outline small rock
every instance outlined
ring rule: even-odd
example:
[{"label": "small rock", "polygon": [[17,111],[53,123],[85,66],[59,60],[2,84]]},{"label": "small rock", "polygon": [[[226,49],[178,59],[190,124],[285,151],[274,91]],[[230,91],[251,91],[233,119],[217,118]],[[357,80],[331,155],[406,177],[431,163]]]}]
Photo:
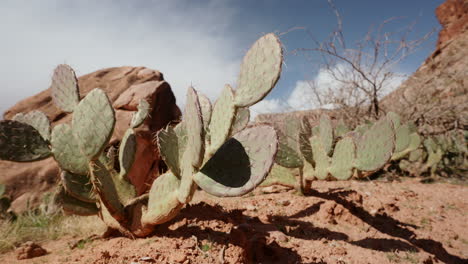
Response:
[{"label": "small rock", "polygon": [[284,243],[288,241],[288,237],[283,233],[279,231],[274,231],[270,233],[270,237],[271,237],[276,241],[280,243]]},{"label": "small rock", "polygon": [[283,206],[287,206],[291,204],[292,203],[288,200],[283,200],[278,203]]},{"label": "small rock", "polygon": [[22,246],[17,249],[17,258],[18,260],[35,258],[47,254],[47,251],[39,245],[31,241],[25,242]]},{"label": "small rock", "polygon": [[187,256],[184,253],[180,252],[174,252],[176,253],[172,254],[172,261],[178,263],[182,263],[186,261],[187,260]]},{"label": "small rock", "polygon": [[245,207],[246,210],[251,211],[255,211],[257,209],[256,206],[255,206],[251,204],[247,204]]},{"label": "small rock", "polygon": [[141,261],[143,261],[152,263],[156,262],[154,258],[150,257],[142,257],[138,260]]},{"label": "small rock", "polygon": [[341,247],[336,247],[332,249],[331,253],[332,255],[336,255],[343,256],[347,254],[347,252],[345,248]]}]

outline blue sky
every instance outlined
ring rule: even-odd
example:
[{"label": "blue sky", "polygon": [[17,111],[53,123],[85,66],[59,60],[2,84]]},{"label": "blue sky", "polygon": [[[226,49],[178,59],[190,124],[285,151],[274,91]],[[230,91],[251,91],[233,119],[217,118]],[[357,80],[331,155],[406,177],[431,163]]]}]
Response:
[{"label": "blue sky", "polygon": [[[0,45],[0,114],[20,99],[41,91],[49,86],[51,74],[56,64],[68,63],[81,75],[103,68],[124,65],[148,67],[162,71],[167,81],[171,84],[179,105],[183,107],[186,89],[190,84],[213,99],[217,97],[225,82],[234,85],[242,56],[254,41],[264,33],[273,32],[281,33],[295,27],[304,27],[318,39],[323,39],[336,28],[336,18],[325,0],[304,0],[298,1],[270,0],[242,1],[238,0],[162,1],[85,0],[79,1],[47,0],[42,1],[4,0],[0,2],[0,31],[2,38]],[[435,9],[443,0],[380,1],[362,0],[334,0],[335,4],[342,15],[346,40],[350,43],[362,38],[371,25],[376,25],[391,17],[403,17],[386,28],[393,31],[413,21],[417,22],[413,37],[419,37],[433,29],[441,27],[434,16]],[[283,102],[288,100],[300,81],[317,78],[317,70],[303,56],[290,54],[293,49],[312,47],[312,42],[305,30],[295,30],[280,36],[285,48],[285,65],[279,84],[268,97],[266,102]],[[434,49],[436,37],[435,33],[422,48],[398,66],[397,71],[406,74],[413,72]],[[253,109],[258,112],[286,110],[280,107],[272,108],[258,106]]]}]

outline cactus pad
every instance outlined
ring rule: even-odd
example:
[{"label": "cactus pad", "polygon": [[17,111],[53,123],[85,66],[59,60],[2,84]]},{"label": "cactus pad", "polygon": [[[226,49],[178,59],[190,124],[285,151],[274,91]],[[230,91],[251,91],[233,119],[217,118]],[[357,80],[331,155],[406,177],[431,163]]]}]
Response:
[{"label": "cactus pad", "polygon": [[330,174],[334,177],[340,180],[346,180],[350,178],[353,174],[353,170],[355,158],[355,147],[353,139],[350,137],[345,137],[336,143],[334,151],[331,161],[331,166],[329,170]]},{"label": "cactus pad", "polygon": [[127,129],[127,130],[122,139],[121,144],[119,148],[119,154],[120,174],[123,176],[128,174],[133,165],[135,159],[135,155],[137,147],[137,141],[134,130],[132,129]]},{"label": "cactus pad", "polygon": [[243,130],[235,135],[219,148],[217,152],[213,156],[194,177],[195,182],[204,190],[213,195],[222,197],[239,196],[249,192],[264,180],[270,170],[274,160],[274,156],[277,150],[277,136],[275,131],[272,127],[265,125],[259,125]]},{"label": "cactus pad", "polygon": [[401,125],[395,129],[395,138],[396,136],[395,144],[395,153],[397,153],[403,151],[409,146],[410,142],[410,129],[408,125]]},{"label": "cactus pad", "polygon": [[53,128],[51,138],[52,152],[56,161],[62,169],[76,174],[84,175],[88,175],[88,159],[82,155],[79,149],[78,143],[75,139],[72,132],[71,127],[67,124],[59,124]]},{"label": "cactus pad", "polygon": [[113,178],[109,170],[98,160],[97,160],[89,164],[91,175],[91,181],[94,187],[95,192],[97,193],[100,199],[102,204],[106,207],[110,214],[119,222],[125,220],[124,213],[124,208],[119,197]]},{"label": "cactus pad", "polygon": [[48,143],[35,128],[27,124],[11,120],[2,120],[0,123],[0,159],[19,162],[26,162],[44,159],[50,156],[51,154]]},{"label": "cactus pad", "polygon": [[344,119],[340,119],[336,127],[335,128],[335,136],[338,137],[342,137],[351,130],[346,126],[346,125],[343,120]]},{"label": "cactus pad", "polygon": [[68,194],[73,197],[84,202],[93,203],[98,202],[92,190],[92,185],[90,179],[87,175],[83,175],[73,174],[66,171],[62,171],[60,175],[63,187]]},{"label": "cactus pad", "polygon": [[296,169],[292,169],[280,166],[281,165],[274,164],[269,174],[266,178],[261,184],[260,186],[265,187],[273,185],[279,185],[294,188],[296,185],[297,180],[293,172],[293,170],[298,170]]},{"label": "cactus pad", "polygon": [[75,73],[71,67],[67,65],[58,65],[55,70],[53,75],[51,87],[52,98],[55,104],[65,112],[73,112],[75,107],[78,105],[80,99],[79,94],[78,82]]},{"label": "cactus pad", "polygon": [[199,99],[200,107],[202,115],[203,123],[206,132],[206,129],[207,131],[211,119],[212,111],[212,106],[210,100],[204,95],[199,93],[198,95]]},{"label": "cactus pad", "polygon": [[91,203],[85,202],[75,198],[70,195],[69,196],[63,187],[64,186],[60,186],[58,191],[55,195],[54,199],[55,203],[61,205],[63,211],[67,214],[72,214],[84,216],[94,215],[98,214],[99,210],[95,203]]},{"label": "cactus pad", "polygon": [[151,107],[149,103],[145,100],[140,100],[138,107],[138,111],[137,112],[133,114],[131,122],[131,128],[136,128],[143,124],[143,123],[149,115],[151,110]]},{"label": "cactus pad", "polygon": [[311,164],[315,164],[314,160],[313,159],[313,154],[312,149],[310,143],[310,139],[312,135],[312,130],[309,122],[307,118],[303,117],[300,130],[299,133],[299,148],[305,160]]},{"label": "cactus pad", "polygon": [[245,128],[248,124],[250,119],[250,112],[249,108],[238,108],[235,115],[232,127],[230,133],[230,135],[233,135],[239,132]]},{"label": "cactus pad", "polygon": [[323,142],[319,136],[312,136],[310,140],[310,144],[312,148],[315,165],[314,171],[317,178],[323,180],[327,178],[329,173],[330,159],[323,145]]},{"label": "cactus pad", "polygon": [[37,130],[45,140],[50,141],[51,128],[50,127],[50,122],[46,115],[43,113],[39,111],[32,111],[26,114],[20,113],[19,113],[15,115],[12,119],[13,120],[30,125],[31,126]]},{"label": "cactus pad", "polygon": [[202,117],[197,92],[192,88],[194,87],[189,87],[187,93],[187,97],[185,109],[184,114],[184,121],[186,128],[191,133],[187,133],[187,149],[191,154],[187,156],[190,160],[186,161],[191,163],[195,168],[199,167],[203,161],[204,151],[204,131]]},{"label": "cactus pad", "polygon": [[387,118],[383,118],[373,125],[366,131],[363,134],[356,143],[356,168],[362,171],[374,171],[380,168],[386,164],[392,155],[395,145],[395,137],[393,123]]},{"label": "cactus pad", "polygon": [[281,44],[277,36],[271,33],[262,37],[254,43],[243,59],[241,66],[240,74],[238,82],[238,87],[235,96],[235,105],[238,107],[245,107],[253,105],[265,97],[275,85],[280,76],[282,64],[282,49]]},{"label": "cactus pad", "polygon": [[154,225],[163,223],[171,219],[178,213],[182,206],[177,197],[180,181],[173,173],[169,171],[164,174],[158,177],[153,183],[150,190],[147,210],[143,213],[142,222],[145,224]]},{"label": "cactus pad", "polygon": [[281,128],[278,129],[278,136],[279,140],[278,145],[278,150],[275,159],[276,163],[284,167],[291,168],[303,167],[303,161],[300,155],[299,144],[298,142],[299,138],[299,133],[301,124],[298,119],[290,118],[292,119],[285,120]]},{"label": "cactus pad", "polygon": [[326,154],[329,155],[332,150],[333,141],[334,137],[333,134],[333,130],[330,118],[326,115],[321,115],[320,119],[319,130],[319,137],[322,142],[322,145],[324,149]]},{"label": "cactus pad", "polygon": [[75,109],[72,120],[73,133],[78,143],[81,153],[87,157],[90,160],[98,156],[105,148],[112,135],[115,123],[115,119],[114,110],[105,92],[100,89],[96,88],[89,93],[78,105]]},{"label": "cactus pad", "polygon": [[[180,166],[179,162],[182,157],[179,153],[181,149],[179,145],[179,140],[182,140],[178,136],[175,131],[172,127],[169,126],[165,129],[160,130],[157,134],[157,141],[162,158],[168,167],[170,171],[172,171],[179,179],[181,174],[180,170]],[[182,123],[178,125],[181,126]],[[181,128],[178,129],[181,130]]]},{"label": "cactus pad", "polygon": [[[193,180],[193,176],[195,172],[194,168],[190,162],[182,162],[181,175],[181,180],[180,185],[178,191],[178,198],[180,202],[184,204],[191,200],[195,190],[194,188],[195,186]],[[189,160],[191,159],[188,157],[191,153],[186,150],[182,159],[182,161]]]},{"label": "cactus pad", "polygon": [[225,142],[229,135],[233,122],[236,113],[236,109],[233,102],[233,93],[232,88],[228,85],[226,85],[217,101],[215,102],[212,115],[211,120],[209,127],[211,144],[210,142],[209,153],[212,154]]}]

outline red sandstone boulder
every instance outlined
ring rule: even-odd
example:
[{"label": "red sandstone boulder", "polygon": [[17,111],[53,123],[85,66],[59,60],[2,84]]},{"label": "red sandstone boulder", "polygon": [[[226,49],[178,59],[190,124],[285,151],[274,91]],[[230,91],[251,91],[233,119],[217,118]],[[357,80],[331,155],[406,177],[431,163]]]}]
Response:
[{"label": "red sandstone boulder", "polygon": [[[143,193],[148,189],[152,182],[160,173],[162,162],[157,148],[152,139],[154,133],[172,121],[180,119],[181,112],[177,106],[175,97],[170,86],[164,79],[162,73],[143,67],[120,67],[104,69],[82,76],[78,80],[80,88],[80,94],[82,98],[94,88],[101,88],[106,92],[116,111],[116,126],[110,143],[118,147],[119,142],[129,125],[133,111],[137,110],[137,106],[140,99],[146,99],[152,107],[152,111],[142,127],[137,129],[137,139],[138,143],[136,161],[130,172],[129,177],[132,183],[136,186],[138,193]],[[0,182],[7,184],[7,192],[13,198],[12,210],[16,212],[25,211],[27,205],[35,205],[40,202],[42,196],[54,186],[58,179],[59,169],[52,157],[41,161],[24,163],[0,161]],[[4,115],[4,119],[11,119],[16,113],[37,110],[44,112],[52,122],[52,126],[65,122],[69,122],[71,116],[61,110],[53,104],[50,94],[50,88],[40,93],[19,102],[14,106],[6,111]]]}]

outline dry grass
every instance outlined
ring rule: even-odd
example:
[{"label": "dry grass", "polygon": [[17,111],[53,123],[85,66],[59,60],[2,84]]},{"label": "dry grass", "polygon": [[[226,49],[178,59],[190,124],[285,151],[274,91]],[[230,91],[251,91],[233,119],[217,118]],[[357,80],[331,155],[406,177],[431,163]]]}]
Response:
[{"label": "dry grass", "polygon": [[86,217],[78,216],[64,216],[61,212],[55,213],[46,213],[42,211],[30,212],[20,215],[14,220],[0,220],[0,254],[12,250],[17,246],[27,241],[43,242],[49,240],[54,240],[67,235],[85,237],[95,234],[103,233],[105,229],[105,224],[96,216],[90,216]]}]

